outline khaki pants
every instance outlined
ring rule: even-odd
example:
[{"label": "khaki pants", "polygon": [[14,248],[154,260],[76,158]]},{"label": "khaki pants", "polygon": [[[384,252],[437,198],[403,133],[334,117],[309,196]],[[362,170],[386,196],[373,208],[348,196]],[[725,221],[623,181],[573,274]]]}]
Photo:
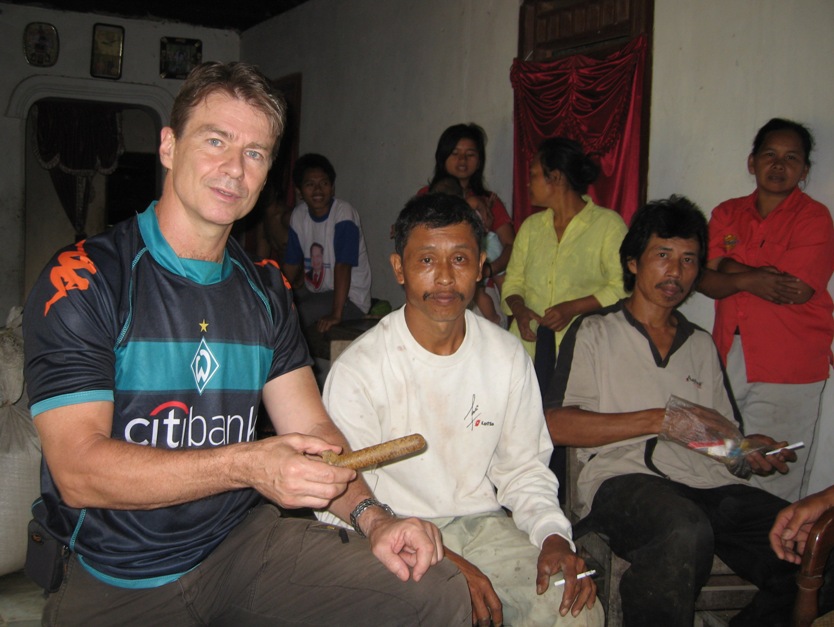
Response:
[{"label": "khaki pants", "polygon": [[356,626],[471,625],[471,607],[465,579],[448,559],[431,568],[420,582],[401,582],[372,555],[367,541],[351,531],[340,534],[337,528],[315,521],[281,517],[276,507],[265,505],[256,508],[203,563],[171,584],[149,589],[129,589],[110,586],[93,577],[73,555],[61,588],[48,599],[43,618],[43,625],[125,626],[132,625],[227,625],[236,627],[301,625]]},{"label": "khaki pants", "polygon": [[752,475],[749,483],[792,502],[806,495],[813,464],[814,446],[818,429],[821,401],[825,381],[805,384],[748,383],[741,338],[736,334],[727,359],[727,374],[744,423],[744,434],[764,434],[778,441],[796,442],[803,441],[806,447],[795,450],[797,461],[789,465],[791,470],[786,476],[777,473],[767,476]]},{"label": "khaki pants", "polygon": [[433,520],[442,530],[445,546],[462,556],[480,569],[490,580],[503,605],[504,627],[547,627],[551,626],[600,627],[604,624],[604,615],[600,603],[596,602],[591,610],[585,609],[575,618],[569,613],[563,617],[559,613],[563,587],[552,586],[542,595],[536,595],[537,564],[539,549],[530,542],[528,535],[518,529],[512,519],[501,512],[447,519]]}]

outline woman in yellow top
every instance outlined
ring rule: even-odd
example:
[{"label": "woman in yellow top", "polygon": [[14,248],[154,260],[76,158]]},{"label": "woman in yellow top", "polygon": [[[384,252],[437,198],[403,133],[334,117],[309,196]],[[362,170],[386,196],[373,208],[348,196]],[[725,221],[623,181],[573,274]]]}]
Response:
[{"label": "woman in yellow top", "polygon": [[521,339],[531,357],[535,357],[537,330],[540,325],[555,332],[554,356],[566,328],[576,316],[614,303],[625,296],[619,248],[627,229],[621,217],[612,210],[597,206],[586,194],[588,186],[599,176],[599,166],[584,153],[580,145],[571,139],[557,137],[544,140],[531,165],[529,191],[532,205],[548,208],[527,218],[516,236],[503,288],[503,310],[515,317],[510,330]]}]

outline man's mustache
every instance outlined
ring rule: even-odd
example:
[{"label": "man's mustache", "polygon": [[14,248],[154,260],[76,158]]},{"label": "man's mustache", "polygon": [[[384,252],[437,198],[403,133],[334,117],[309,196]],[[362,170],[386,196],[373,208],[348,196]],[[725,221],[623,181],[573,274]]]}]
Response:
[{"label": "man's mustache", "polygon": [[[459,300],[464,301],[466,296],[462,293],[458,292],[445,291],[447,292],[442,292],[443,295],[450,295],[452,294],[458,298]],[[429,291],[423,293],[423,300],[426,301],[434,297],[437,292],[427,292]]]},{"label": "man's mustache", "polygon": [[661,288],[667,286],[672,286],[676,287],[679,291],[683,292],[684,290],[683,286],[679,281],[672,279],[668,279],[661,282],[656,285],[656,287]]}]

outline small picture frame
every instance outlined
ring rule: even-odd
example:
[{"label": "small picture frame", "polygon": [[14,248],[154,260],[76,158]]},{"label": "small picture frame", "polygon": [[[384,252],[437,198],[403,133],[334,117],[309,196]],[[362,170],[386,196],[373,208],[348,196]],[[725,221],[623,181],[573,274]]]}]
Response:
[{"label": "small picture frame", "polygon": [[42,22],[32,22],[25,27],[23,41],[25,58],[30,65],[38,67],[52,67],[58,59],[59,47],[58,33],[54,25]]},{"label": "small picture frame", "polygon": [[92,51],[90,72],[93,77],[113,79],[120,79],[122,72],[124,41],[124,28],[116,25],[97,23],[93,29]]},{"label": "small picture frame", "polygon": [[202,40],[182,38],[164,37],[160,39],[160,77],[168,79],[184,79],[193,68],[202,62]]}]

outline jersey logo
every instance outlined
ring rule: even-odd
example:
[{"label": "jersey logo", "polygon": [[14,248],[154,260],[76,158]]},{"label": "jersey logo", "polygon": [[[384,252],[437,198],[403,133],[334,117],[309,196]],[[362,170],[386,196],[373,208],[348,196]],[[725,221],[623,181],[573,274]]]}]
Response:
[{"label": "jersey logo", "polygon": [[191,363],[191,370],[193,374],[198,391],[201,394],[208,383],[214,375],[219,370],[220,365],[209,348],[204,338],[203,338]]},{"label": "jersey logo", "polygon": [[57,265],[50,270],[50,281],[57,291],[54,295],[45,305],[44,315],[45,317],[53,304],[68,295],[68,291],[73,289],[86,290],[89,286],[89,281],[78,274],[78,270],[85,270],[92,275],[98,271],[83,249],[83,245],[86,240],[82,240],[76,244],[76,250],[63,252],[58,255]]}]

